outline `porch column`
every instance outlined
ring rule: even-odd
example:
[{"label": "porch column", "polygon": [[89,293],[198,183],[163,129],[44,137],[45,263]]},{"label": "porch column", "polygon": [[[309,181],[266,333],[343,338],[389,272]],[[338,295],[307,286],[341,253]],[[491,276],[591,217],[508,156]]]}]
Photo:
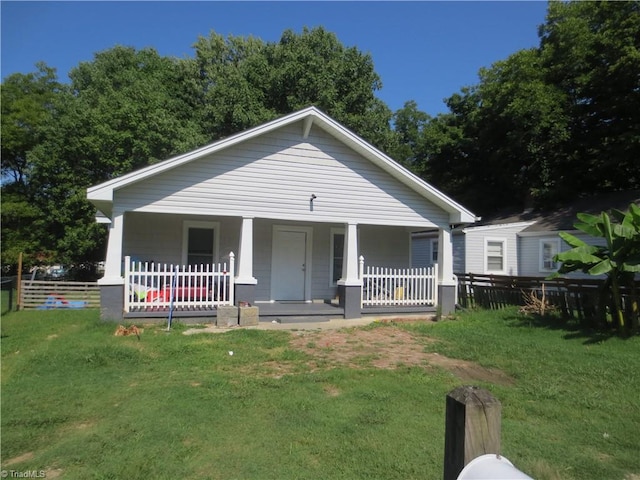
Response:
[{"label": "porch column", "polygon": [[237,259],[237,270],[238,274],[235,278],[235,300],[236,304],[240,302],[247,302],[251,304],[255,303],[255,292],[257,280],[253,275],[253,217],[243,217],[240,235],[240,241]]},{"label": "porch column", "polygon": [[447,227],[439,229],[438,269],[438,301],[441,315],[448,315],[454,313],[456,301],[456,283],[453,273],[453,251],[451,237],[451,229]]},{"label": "porch column", "polygon": [[101,310],[101,319],[106,320],[120,320],[123,318],[124,300],[124,279],[122,275],[122,253],[124,212],[114,212],[112,218],[109,228],[109,233],[107,250],[105,262],[105,272],[103,278],[99,279]]},{"label": "porch column", "polygon": [[346,319],[353,318],[359,318],[361,315],[361,287],[362,283],[358,273],[358,252],[357,223],[348,223],[345,229],[342,277],[338,282],[338,287],[340,300],[340,304],[344,309],[344,315]]}]

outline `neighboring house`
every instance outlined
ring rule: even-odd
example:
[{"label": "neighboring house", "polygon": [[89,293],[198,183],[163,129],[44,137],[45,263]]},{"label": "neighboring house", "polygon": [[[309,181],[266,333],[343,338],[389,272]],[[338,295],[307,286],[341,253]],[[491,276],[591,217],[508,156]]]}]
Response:
[{"label": "neighboring house", "polygon": [[[110,224],[104,277],[100,280],[103,318],[122,318],[129,298],[143,299],[142,282],[130,280],[137,266],[122,265],[125,257],[147,262],[187,265],[235,261],[235,270],[229,273],[234,293],[230,301],[251,303],[291,301],[311,304],[339,297],[345,318],[360,317],[362,307],[360,257],[369,265],[384,267],[409,267],[411,263],[411,232],[434,229],[438,245],[438,303],[445,313],[455,308],[451,229],[477,220],[472,213],[315,108],[310,107],[220,141],[89,188],[86,195],[103,216],[100,221]],[[199,289],[184,289],[184,296],[200,296]]]},{"label": "neighboring house", "polygon": [[[519,276],[546,277],[560,268],[553,260],[554,255],[570,248],[559,236],[559,232],[564,231],[572,234],[591,244],[604,244],[604,239],[597,239],[575,229],[574,225],[577,221],[577,214],[581,212],[595,214],[613,209],[626,210],[631,203],[640,203],[640,191],[628,191],[606,194],[580,199],[569,205],[550,211],[529,211],[496,215],[479,221],[472,225],[455,228],[452,233],[454,273],[489,274]],[[412,258],[415,266],[429,263],[433,250],[433,242],[436,237],[435,232],[422,232],[414,234],[412,243],[413,249]],[[572,277],[589,276],[573,272]]]}]

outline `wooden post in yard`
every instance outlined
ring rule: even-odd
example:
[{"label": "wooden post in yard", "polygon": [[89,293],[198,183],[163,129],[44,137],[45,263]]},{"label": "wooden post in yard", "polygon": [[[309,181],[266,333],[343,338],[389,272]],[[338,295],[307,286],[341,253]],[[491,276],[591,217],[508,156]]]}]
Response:
[{"label": "wooden post in yard", "polygon": [[500,454],[501,410],[501,403],[486,390],[472,386],[461,386],[448,393],[446,399],[444,474],[444,480],[456,480],[463,468],[476,457],[486,454]]},{"label": "wooden post in yard", "polygon": [[17,283],[17,306],[16,310],[19,310],[21,306],[21,288],[22,274],[23,254],[21,251],[19,254],[18,260]]}]

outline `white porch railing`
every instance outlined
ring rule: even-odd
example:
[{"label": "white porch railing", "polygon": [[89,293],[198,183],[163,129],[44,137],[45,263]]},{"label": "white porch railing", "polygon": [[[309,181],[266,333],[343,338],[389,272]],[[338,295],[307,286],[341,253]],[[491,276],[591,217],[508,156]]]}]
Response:
[{"label": "white porch railing", "polygon": [[125,291],[124,308],[126,312],[138,311],[148,309],[178,308],[187,309],[206,309],[224,305],[233,305],[234,299],[234,284],[233,280],[234,264],[234,253],[229,254],[229,264],[225,263],[194,265],[172,265],[149,262],[133,262],[129,256],[125,257]]},{"label": "white porch railing", "polygon": [[361,255],[359,273],[362,284],[362,306],[426,305],[433,306],[437,304],[437,293],[438,277],[437,264],[430,267],[412,268],[392,268],[369,266],[364,266],[364,259]]}]

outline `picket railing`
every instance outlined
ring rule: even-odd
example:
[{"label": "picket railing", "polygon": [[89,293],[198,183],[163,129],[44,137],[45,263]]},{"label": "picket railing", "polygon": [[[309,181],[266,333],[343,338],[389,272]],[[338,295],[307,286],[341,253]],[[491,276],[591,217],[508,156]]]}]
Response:
[{"label": "picket railing", "polygon": [[161,264],[150,262],[131,261],[130,257],[125,257],[125,303],[124,307],[126,312],[171,308],[192,310],[203,309],[209,309],[222,305],[233,305],[234,295],[233,273],[234,269],[234,253],[229,255],[229,264],[225,263],[193,265],[179,265]]},{"label": "picket railing", "polygon": [[438,279],[437,266],[414,268],[393,268],[369,266],[364,266],[364,257],[361,256],[359,273],[362,284],[362,306],[389,306],[428,305],[433,306],[437,304],[437,289]]}]

